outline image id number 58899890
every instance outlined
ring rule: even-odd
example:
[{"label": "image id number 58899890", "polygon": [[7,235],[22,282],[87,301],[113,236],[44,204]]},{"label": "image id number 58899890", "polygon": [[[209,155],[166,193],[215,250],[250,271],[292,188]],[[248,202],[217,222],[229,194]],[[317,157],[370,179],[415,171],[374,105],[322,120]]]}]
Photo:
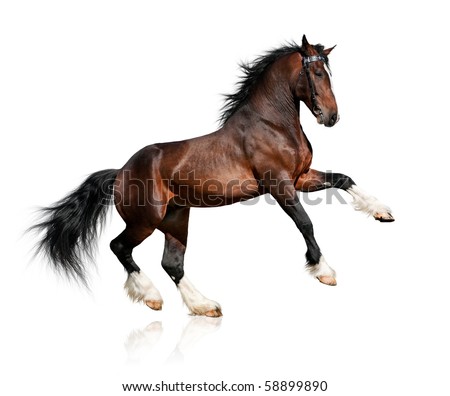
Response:
[{"label": "image id number 58899890", "polygon": [[328,385],[326,381],[266,381],[264,387],[264,391],[314,391],[312,392],[319,391],[324,392],[328,390]]}]

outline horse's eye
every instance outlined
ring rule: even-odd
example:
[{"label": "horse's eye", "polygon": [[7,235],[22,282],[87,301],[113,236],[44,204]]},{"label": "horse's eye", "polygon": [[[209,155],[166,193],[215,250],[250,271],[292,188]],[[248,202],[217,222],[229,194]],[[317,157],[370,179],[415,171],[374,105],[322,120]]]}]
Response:
[{"label": "horse's eye", "polygon": [[318,77],[323,77],[323,72],[321,70],[317,70],[313,73]]}]

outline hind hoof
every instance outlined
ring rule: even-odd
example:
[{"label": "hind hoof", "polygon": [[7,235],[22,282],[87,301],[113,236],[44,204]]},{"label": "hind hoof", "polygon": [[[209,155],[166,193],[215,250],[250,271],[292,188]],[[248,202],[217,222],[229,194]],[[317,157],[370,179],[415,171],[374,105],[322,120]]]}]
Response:
[{"label": "hind hoof", "polygon": [[204,315],[208,317],[221,317],[223,316],[220,308],[218,306],[217,308],[205,312]]},{"label": "hind hoof", "polygon": [[158,311],[162,309],[163,301],[157,300],[149,300],[144,303],[150,308],[153,310],[154,310]]},{"label": "hind hoof", "polygon": [[318,276],[317,279],[322,283],[331,286],[336,286],[337,284],[337,282],[335,278],[331,276],[324,275],[322,276]]},{"label": "hind hoof", "polygon": [[383,213],[375,213],[374,216],[375,220],[377,220],[381,222],[391,222],[395,221],[395,220],[391,213],[387,212]]},{"label": "hind hoof", "polygon": [[201,306],[191,307],[190,308],[190,314],[194,316],[220,317],[223,317],[220,305],[216,302],[210,301],[210,304]]}]

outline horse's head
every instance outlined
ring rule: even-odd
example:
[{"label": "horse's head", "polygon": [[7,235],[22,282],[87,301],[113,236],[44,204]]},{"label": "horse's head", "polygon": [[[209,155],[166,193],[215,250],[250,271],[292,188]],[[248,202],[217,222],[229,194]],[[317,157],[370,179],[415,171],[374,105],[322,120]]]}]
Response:
[{"label": "horse's head", "polygon": [[303,36],[301,49],[302,63],[301,73],[296,86],[296,95],[299,100],[303,101],[317,119],[317,123],[330,127],[336,124],[339,119],[337,104],[332,89],[328,66],[328,56],[334,47],[327,49],[320,45],[310,45],[305,36]]}]

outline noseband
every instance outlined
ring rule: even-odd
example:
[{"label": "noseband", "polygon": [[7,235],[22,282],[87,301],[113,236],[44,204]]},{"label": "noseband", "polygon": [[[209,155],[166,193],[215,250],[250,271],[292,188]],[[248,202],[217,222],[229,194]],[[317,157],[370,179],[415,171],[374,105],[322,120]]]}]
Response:
[{"label": "noseband", "polygon": [[324,118],[323,113],[321,109],[318,105],[317,100],[315,87],[311,78],[309,65],[314,62],[319,61],[326,61],[324,57],[320,55],[311,55],[313,56],[303,57],[302,63],[303,65],[303,70],[305,70],[310,90],[311,94],[311,98],[313,110],[314,114],[319,115],[323,124]]}]

